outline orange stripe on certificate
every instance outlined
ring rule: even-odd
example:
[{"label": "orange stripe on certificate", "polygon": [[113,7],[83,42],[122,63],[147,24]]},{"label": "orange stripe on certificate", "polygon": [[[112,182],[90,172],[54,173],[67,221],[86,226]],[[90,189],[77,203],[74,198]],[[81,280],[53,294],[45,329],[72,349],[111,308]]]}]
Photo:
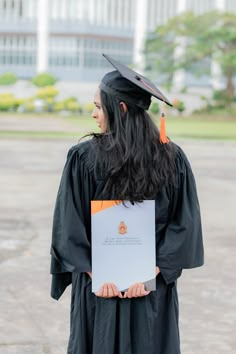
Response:
[{"label": "orange stripe on certificate", "polygon": [[104,210],[112,207],[121,203],[121,200],[92,200],[91,203],[91,214],[93,215]]}]

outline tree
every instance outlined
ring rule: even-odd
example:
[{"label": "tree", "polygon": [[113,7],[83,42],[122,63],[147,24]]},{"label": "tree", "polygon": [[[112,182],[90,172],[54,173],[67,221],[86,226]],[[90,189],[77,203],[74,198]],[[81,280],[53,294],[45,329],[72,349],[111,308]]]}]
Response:
[{"label": "tree", "polygon": [[[200,15],[196,15],[190,12],[188,12],[171,19],[166,25],[160,26],[149,37],[146,43],[147,63],[147,69],[154,69],[165,75],[165,80],[170,84],[174,72],[179,69],[191,70],[194,74],[199,75],[209,73],[209,65],[205,65],[210,59],[214,59],[220,66],[225,79],[226,84],[225,91],[231,103],[234,97],[234,86],[233,79],[236,72],[236,15],[231,13],[222,13],[214,11]],[[174,55],[175,48],[179,45],[183,45],[183,37],[184,39],[184,55],[175,62]]]},{"label": "tree", "polygon": [[0,76],[0,85],[10,85],[14,84],[17,80],[17,78],[15,74],[7,72],[7,73],[4,74]]},{"label": "tree", "polygon": [[32,82],[35,86],[40,87],[42,87],[51,86],[55,84],[57,80],[54,76],[48,73],[43,73],[36,75],[32,80]]}]

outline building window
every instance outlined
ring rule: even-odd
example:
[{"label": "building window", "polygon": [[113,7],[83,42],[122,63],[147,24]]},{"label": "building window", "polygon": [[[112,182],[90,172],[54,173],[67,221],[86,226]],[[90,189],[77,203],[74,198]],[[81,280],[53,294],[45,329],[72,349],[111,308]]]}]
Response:
[{"label": "building window", "polygon": [[10,65],[33,65],[36,63],[32,58],[35,57],[36,47],[35,38],[31,37],[9,36],[5,36],[0,39],[0,60],[1,64]]},{"label": "building window", "polygon": [[61,37],[51,36],[49,40],[50,45],[49,46],[49,65],[52,66],[57,66],[70,67],[77,66],[79,65],[78,50],[78,43],[76,38],[74,37]]},{"label": "building window", "polygon": [[22,17],[23,15],[23,7],[22,0],[20,0],[19,3],[18,11],[19,17]]}]

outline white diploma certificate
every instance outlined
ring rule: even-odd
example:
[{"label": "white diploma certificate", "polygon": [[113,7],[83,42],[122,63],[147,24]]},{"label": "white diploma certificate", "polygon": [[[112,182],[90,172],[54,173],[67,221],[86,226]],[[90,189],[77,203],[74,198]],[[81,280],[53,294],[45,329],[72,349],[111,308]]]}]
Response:
[{"label": "white diploma certificate", "polygon": [[105,200],[103,201],[91,201],[92,247],[92,291],[97,292],[104,283],[114,283],[119,291],[125,291],[132,285],[138,282],[145,283],[145,290],[156,290],[156,255],[155,232],[155,200],[148,200],[132,205],[129,201],[125,201],[125,205],[119,201]]}]

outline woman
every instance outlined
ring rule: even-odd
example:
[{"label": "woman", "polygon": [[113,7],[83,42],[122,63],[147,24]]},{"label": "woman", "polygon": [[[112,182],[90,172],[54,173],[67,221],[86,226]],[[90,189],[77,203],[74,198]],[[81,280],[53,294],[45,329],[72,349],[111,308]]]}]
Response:
[{"label": "woman", "polygon": [[[51,249],[52,261],[51,265],[52,281],[51,297],[59,299],[67,286],[72,283],[70,340],[67,354],[180,354],[178,319],[178,302],[176,282],[183,269],[197,267],[203,265],[203,249],[200,214],[195,182],[188,160],[181,149],[166,138],[163,129],[160,133],[146,111],[150,104],[152,95],[169,104],[167,100],[155,86],[146,79],[112,59],[106,56],[116,70],[105,75],[95,96],[95,108],[92,114],[100,129],[100,134],[93,134],[90,139],[71,148],[64,169],[58,193],[54,215],[52,245]],[[129,200],[137,202],[147,199],[155,199],[156,227],[156,291],[146,291],[143,283],[131,284],[127,292],[121,293],[114,283],[104,284],[97,294],[91,292],[92,275],[91,260],[91,232],[90,201],[103,199]]]}]

